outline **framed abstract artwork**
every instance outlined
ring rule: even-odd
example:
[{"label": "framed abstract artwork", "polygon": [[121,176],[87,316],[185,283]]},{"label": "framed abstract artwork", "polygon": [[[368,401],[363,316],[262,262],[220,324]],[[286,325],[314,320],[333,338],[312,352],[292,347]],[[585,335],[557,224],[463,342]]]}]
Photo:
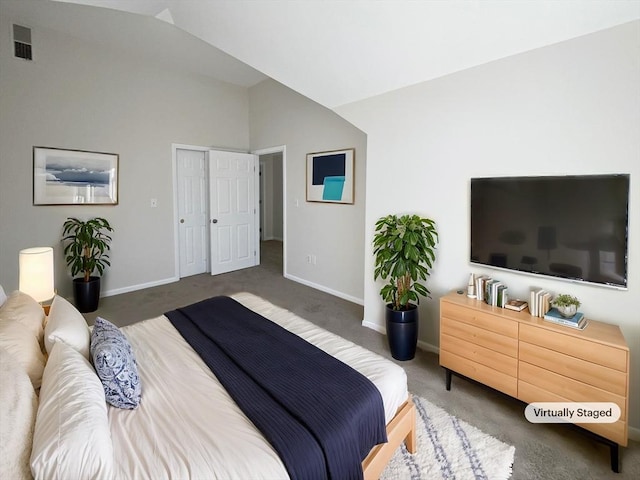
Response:
[{"label": "framed abstract artwork", "polygon": [[33,205],[80,205],[93,204],[116,205],[118,201],[118,169],[119,155],[115,154],[41,147],[33,147]]},{"label": "framed abstract artwork", "polygon": [[306,201],[311,202],[320,202],[350,204],[354,204],[354,171],[355,149],[348,149],[307,154]]}]

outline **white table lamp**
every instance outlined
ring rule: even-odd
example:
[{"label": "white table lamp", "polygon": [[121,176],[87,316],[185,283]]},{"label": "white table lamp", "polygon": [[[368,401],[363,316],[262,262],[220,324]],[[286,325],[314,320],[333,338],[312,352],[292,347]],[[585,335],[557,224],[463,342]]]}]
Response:
[{"label": "white table lamp", "polygon": [[37,301],[41,303],[51,299],[55,296],[54,283],[54,271],[53,248],[49,247],[35,247],[33,248],[24,249],[19,252],[19,290],[29,295]]}]

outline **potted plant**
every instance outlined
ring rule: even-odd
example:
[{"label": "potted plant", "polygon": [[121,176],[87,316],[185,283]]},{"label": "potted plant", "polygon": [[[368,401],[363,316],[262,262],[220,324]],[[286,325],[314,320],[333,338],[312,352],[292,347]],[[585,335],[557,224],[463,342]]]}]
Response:
[{"label": "potted plant", "polygon": [[430,274],[435,258],[435,248],[438,237],[434,220],[414,215],[405,214],[401,216],[389,215],[381,218],[376,222],[373,243],[375,261],[374,280],[380,278],[388,282],[379,290],[382,298],[386,303],[386,323],[387,335],[392,356],[399,360],[408,360],[414,358],[418,335],[418,306],[420,296],[428,297],[431,293],[424,284]]},{"label": "potted plant", "polygon": [[95,311],[98,306],[100,295],[100,277],[103,273],[106,266],[110,266],[109,255],[110,243],[112,239],[107,232],[112,232],[113,228],[106,219],[98,217],[85,221],[70,217],[63,223],[63,239],[65,260],[74,277],[81,272],[82,276],[73,279],[73,290],[75,304],[79,311],[84,313]]},{"label": "potted plant", "polygon": [[577,308],[581,305],[581,302],[574,296],[567,294],[560,294],[554,298],[552,302],[552,306],[556,308],[563,317],[570,318],[574,316],[577,312]]}]

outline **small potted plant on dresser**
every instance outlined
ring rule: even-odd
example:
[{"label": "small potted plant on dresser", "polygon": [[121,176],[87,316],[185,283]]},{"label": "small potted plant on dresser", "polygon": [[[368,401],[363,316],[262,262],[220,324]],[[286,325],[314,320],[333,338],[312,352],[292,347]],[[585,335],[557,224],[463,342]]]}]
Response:
[{"label": "small potted plant on dresser", "polygon": [[552,299],[551,305],[556,308],[563,317],[570,318],[574,316],[577,312],[577,308],[581,305],[581,302],[574,296],[567,294],[561,294]]},{"label": "small potted plant on dresser", "polygon": [[402,216],[390,215],[381,218],[376,222],[373,243],[375,261],[374,280],[380,278],[388,282],[379,290],[382,298],[386,303],[386,330],[392,357],[398,360],[410,360],[415,356],[418,334],[418,306],[420,296],[428,297],[431,293],[424,284],[430,274],[435,258],[435,248],[438,238],[434,220],[407,214]]},{"label": "small potted plant on dresser", "polygon": [[106,232],[112,232],[113,228],[105,218],[97,217],[84,221],[70,217],[63,223],[63,237],[65,262],[70,269],[73,277],[80,273],[83,275],[73,279],[73,286],[74,302],[79,311],[85,313],[97,310],[100,296],[101,278],[106,266],[111,266],[108,253],[112,237]]}]

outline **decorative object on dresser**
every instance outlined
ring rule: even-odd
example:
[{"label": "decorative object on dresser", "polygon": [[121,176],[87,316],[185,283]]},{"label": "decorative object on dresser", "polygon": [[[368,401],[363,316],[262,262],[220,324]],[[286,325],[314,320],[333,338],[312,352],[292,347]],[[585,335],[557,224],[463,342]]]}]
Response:
[{"label": "decorative object on dresser", "polygon": [[505,308],[516,311],[521,311],[527,308],[528,304],[527,302],[519,299],[511,299],[506,302],[504,308]]},{"label": "decorative object on dresser", "polygon": [[575,316],[578,308],[581,304],[579,300],[574,296],[567,294],[561,294],[552,299],[551,305],[556,308],[561,315],[566,318],[571,318]]},{"label": "decorative object on dresser", "polygon": [[105,218],[97,217],[85,221],[70,217],[63,223],[63,237],[65,261],[70,268],[72,277],[82,272],[82,277],[74,278],[73,283],[74,301],[79,311],[84,313],[95,311],[99,305],[101,276],[106,266],[110,266],[109,256],[110,244],[112,237],[106,232],[112,232],[113,228]]},{"label": "decorative object on dresser", "polygon": [[476,298],[475,281],[475,277],[473,273],[471,273],[468,281],[467,292],[467,296],[470,298]]},{"label": "decorative object on dresser", "polygon": [[409,360],[414,357],[418,338],[418,305],[420,296],[429,297],[430,293],[423,283],[429,276],[435,260],[435,248],[438,238],[434,220],[414,215],[405,214],[401,216],[389,215],[381,218],[376,222],[373,243],[375,261],[374,280],[379,278],[388,281],[379,292],[386,303],[386,331],[392,356],[398,360]]},{"label": "decorative object on dresser", "polygon": [[548,312],[544,314],[544,320],[573,328],[582,329],[586,328],[588,321],[584,315],[580,312],[576,312],[572,317],[568,317],[564,315],[556,308],[551,308]]},{"label": "decorative object on dresser", "polygon": [[613,402],[620,408],[621,416],[615,423],[579,423],[575,424],[610,446],[611,469],[619,472],[619,446],[626,446],[628,441],[629,355],[629,348],[618,326],[593,320],[589,320],[589,328],[582,330],[560,326],[523,312],[495,308],[452,292],[440,298],[440,364],[446,370],[446,388],[450,391],[453,372],[480,382],[526,403],[543,402]]}]

